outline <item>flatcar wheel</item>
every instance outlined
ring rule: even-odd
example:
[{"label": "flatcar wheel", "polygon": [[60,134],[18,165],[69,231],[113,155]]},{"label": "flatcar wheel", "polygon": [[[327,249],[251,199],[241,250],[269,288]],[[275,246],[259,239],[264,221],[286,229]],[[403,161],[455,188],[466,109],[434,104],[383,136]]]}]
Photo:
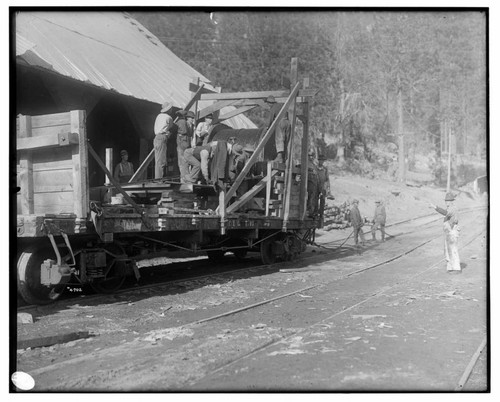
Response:
[{"label": "flatcar wheel", "polygon": [[49,287],[42,285],[40,280],[41,270],[41,264],[47,259],[55,259],[55,255],[53,250],[49,248],[29,250],[21,253],[17,263],[17,284],[18,292],[27,303],[40,305],[44,304],[48,304],[58,299],[64,291],[67,286],[61,285],[53,287]]},{"label": "flatcar wheel", "polygon": [[[93,290],[98,293],[111,294],[120,289],[125,281],[126,277],[123,273],[123,271],[119,268],[115,257],[109,254],[106,254],[106,259],[107,269],[110,268],[110,269],[105,278],[100,278],[90,282],[90,284]],[[114,244],[112,245],[108,245],[104,247],[107,251],[117,256],[121,256],[125,255],[124,249],[118,245]]]},{"label": "flatcar wheel", "polygon": [[235,249],[234,248],[233,253],[238,260],[243,260],[246,256],[248,252],[248,250],[246,249]]},{"label": "flatcar wheel", "polygon": [[221,250],[212,250],[206,252],[208,257],[210,261],[217,262],[219,262],[223,260],[224,259],[225,251]]},{"label": "flatcar wheel", "polygon": [[276,260],[276,255],[273,250],[273,243],[275,239],[274,238],[270,238],[268,239],[263,241],[260,246],[260,250],[261,260],[264,264],[268,265],[269,264],[273,264]]}]

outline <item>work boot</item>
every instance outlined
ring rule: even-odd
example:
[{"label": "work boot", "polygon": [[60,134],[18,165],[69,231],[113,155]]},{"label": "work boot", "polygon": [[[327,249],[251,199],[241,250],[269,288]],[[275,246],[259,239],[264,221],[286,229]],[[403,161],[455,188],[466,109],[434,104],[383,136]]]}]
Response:
[{"label": "work boot", "polygon": [[274,161],[280,163],[284,163],[283,154],[283,152],[278,152],[277,156]]}]

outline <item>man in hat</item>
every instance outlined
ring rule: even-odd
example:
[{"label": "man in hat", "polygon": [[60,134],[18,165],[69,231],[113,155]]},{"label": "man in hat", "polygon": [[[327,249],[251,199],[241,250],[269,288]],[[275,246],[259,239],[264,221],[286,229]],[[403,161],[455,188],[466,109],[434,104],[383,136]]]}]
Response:
[{"label": "man in hat", "polygon": [[321,152],[318,156],[318,164],[317,168],[319,185],[320,191],[321,196],[325,198],[331,196],[330,187],[330,181],[328,169],[324,166],[324,162],[326,158]]},{"label": "man in hat", "polygon": [[319,211],[321,218],[321,226],[323,223],[323,215],[327,197],[331,197],[330,190],[330,181],[328,169],[324,166],[324,162],[326,159],[322,153],[318,153],[318,164],[316,169],[317,171],[318,181],[319,203]]},{"label": "man in hat", "polygon": [[456,208],[454,204],[455,198],[454,194],[448,192],[445,197],[446,210],[431,203],[428,205],[444,216],[443,229],[445,237],[445,258],[447,262],[447,273],[461,273],[460,258],[458,252],[458,240],[459,236],[458,215]]},{"label": "man in hat", "polygon": [[239,174],[241,172],[254,151],[254,147],[250,145],[243,146],[239,144],[235,144],[232,149],[232,162],[230,163],[229,176],[231,181],[234,181]]},{"label": "man in hat", "polygon": [[353,199],[351,208],[350,212],[350,216],[351,224],[353,228],[353,232],[354,240],[356,247],[358,247],[358,235],[361,240],[361,245],[363,246],[365,242],[364,234],[362,230],[364,223],[363,219],[361,216],[358,206],[359,202],[357,199]]},{"label": "man in hat", "polygon": [[191,147],[192,133],[191,128],[186,119],[188,114],[185,110],[179,110],[177,113],[178,119],[176,123],[177,127],[178,127],[176,140],[177,142],[177,151],[178,163],[180,174],[180,181],[184,183],[185,177],[188,173],[188,164],[184,157],[184,153],[186,149]]},{"label": "man in hat", "polygon": [[128,153],[125,149],[120,152],[121,162],[116,165],[114,172],[114,178],[118,180],[119,183],[124,183],[128,182],[133,175],[134,171],[133,164],[128,161]]},{"label": "man in hat", "polygon": [[[275,144],[277,153],[276,162],[283,163],[285,159],[286,152],[290,138],[291,130],[291,124],[290,124],[288,112],[286,112],[285,115],[278,124],[276,128],[275,135]],[[270,127],[282,108],[284,104],[277,103],[274,96],[270,95],[265,101],[270,109],[269,114],[266,125],[266,130]]]},{"label": "man in hat", "polygon": [[211,183],[209,173],[209,161],[212,157],[217,146],[217,141],[213,141],[212,143],[189,148],[185,150],[184,157],[191,169],[191,170],[184,178],[186,183],[195,183],[199,180],[201,171],[204,180],[207,184]]},{"label": "man in hat", "polygon": [[311,148],[308,153],[309,160],[308,163],[307,191],[308,196],[307,203],[307,208],[310,217],[316,217],[318,210],[318,203],[320,191],[319,180],[318,167],[315,160],[315,151]]},{"label": "man in hat", "polygon": [[213,127],[213,114],[208,114],[205,118],[203,122],[200,122],[196,128],[193,138],[193,147],[202,145],[206,145],[204,140],[208,138],[208,136],[211,131]]},{"label": "man in hat", "polygon": [[371,229],[372,236],[372,240],[376,241],[376,231],[378,228],[381,232],[381,238],[383,243],[385,240],[385,233],[386,213],[385,208],[381,200],[375,200],[376,206],[374,213],[373,223]]},{"label": "man in hat", "polygon": [[186,149],[184,155],[185,159],[192,170],[185,176],[185,182],[190,183],[196,183],[200,177],[200,170],[206,184],[214,184],[210,178],[209,163],[211,161],[215,162],[215,167],[212,163],[212,177],[216,177],[217,180],[225,180],[224,172],[227,166],[227,156],[239,151],[238,146],[235,150],[233,145],[225,141],[213,141],[207,144]]},{"label": "man in hat", "polygon": [[155,180],[164,177],[167,164],[167,142],[174,124],[172,118],[168,113],[173,105],[167,102],[162,105],[160,112],[155,120],[154,127],[155,138],[153,144],[154,144],[155,158]]},{"label": "man in hat", "polygon": [[186,121],[189,129],[191,133],[191,142],[190,146],[192,143],[192,138],[194,133],[195,127],[195,115],[192,111],[188,111],[186,117]]}]

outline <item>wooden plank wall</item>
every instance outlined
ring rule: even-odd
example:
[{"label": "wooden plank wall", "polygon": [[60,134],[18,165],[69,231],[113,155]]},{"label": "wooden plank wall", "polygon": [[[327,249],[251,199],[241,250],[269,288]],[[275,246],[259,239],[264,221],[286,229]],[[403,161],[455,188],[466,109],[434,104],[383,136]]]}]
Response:
[{"label": "wooden plank wall", "polygon": [[87,218],[88,198],[87,146],[84,111],[73,111],[71,112],[40,116],[18,116],[18,138],[38,137],[56,134],[62,134],[71,132],[79,135],[78,144],[65,146],[18,151],[19,164],[18,169],[19,173],[18,182],[21,190],[18,194],[18,214],[25,215],[33,214],[40,215],[49,214],[72,213],[78,218]]}]

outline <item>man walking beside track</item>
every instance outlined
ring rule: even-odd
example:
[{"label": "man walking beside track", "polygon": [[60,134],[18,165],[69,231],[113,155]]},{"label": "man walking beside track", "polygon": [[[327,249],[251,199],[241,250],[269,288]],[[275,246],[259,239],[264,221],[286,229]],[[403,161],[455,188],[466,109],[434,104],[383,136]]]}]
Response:
[{"label": "man walking beside track", "polygon": [[376,231],[378,228],[381,232],[381,239],[383,243],[385,240],[385,233],[386,213],[385,208],[380,200],[375,200],[376,206],[374,214],[373,223],[371,228],[372,238],[375,242],[376,238]]},{"label": "man walking beside track", "polygon": [[364,222],[362,217],[358,208],[359,201],[355,198],[352,202],[352,207],[350,213],[351,225],[352,223],[354,240],[356,247],[358,246],[358,236],[360,237],[362,246],[364,245],[365,241],[364,235],[362,230]]}]

